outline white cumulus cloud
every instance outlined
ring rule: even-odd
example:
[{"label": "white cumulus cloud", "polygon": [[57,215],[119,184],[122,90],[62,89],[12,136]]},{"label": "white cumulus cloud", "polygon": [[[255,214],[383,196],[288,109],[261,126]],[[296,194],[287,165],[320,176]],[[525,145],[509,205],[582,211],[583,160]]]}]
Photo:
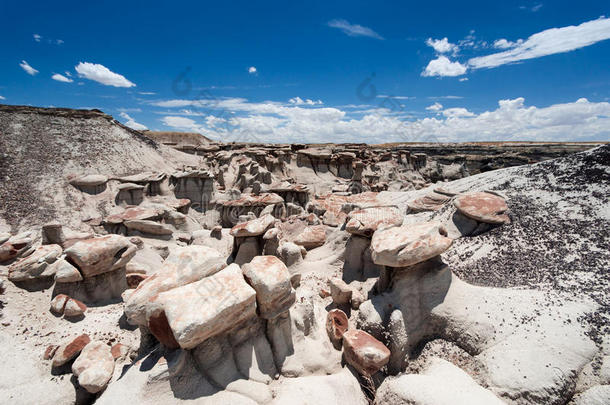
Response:
[{"label": "white cumulus cloud", "polygon": [[71,79],[61,74],[57,74],[57,73],[52,75],[52,79],[60,82],[69,83],[73,82],[73,79]]},{"label": "white cumulus cloud", "polygon": [[458,46],[449,42],[447,37],[441,39],[437,39],[427,38],[426,44],[434,49],[437,53],[441,54],[446,53],[451,53],[449,52],[455,53],[460,50]]},{"label": "white cumulus cloud", "polygon": [[445,117],[449,118],[466,117],[472,117],[476,115],[465,108],[458,107],[456,108],[451,108],[443,110],[442,113]]},{"label": "white cumulus cloud", "polygon": [[36,42],[40,42],[42,37],[40,36],[42,35],[37,34],[33,34],[33,37]]},{"label": "white cumulus cloud", "polygon": [[437,59],[430,61],[421,75],[425,77],[440,76],[459,76],[465,74],[468,68],[457,61],[453,62],[450,59],[443,55],[439,55]]},{"label": "white cumulus cloud", "polygon": [[25,72],[33,76],[40,72],[31,66],[30,66],[27,61],[24,60],[23,59],[19,65]]},{"label": "white cumulus cloud", "polygon": [[293,98],[289,99],[289,103],[296,105],[320,105],[324,103],[320,100],[315,101],[310,99],[306,99],[304,100],[297,96]]},{"label": "white cumulus cloud", "polygon": [[499,49],[508,49],[513,48],[523,43],[523,42],[522,38],[514,42],[510,41],[506,39],[502,38],[497,40],[493,42],[493,47]]},{"label": "white cumulus cloud", "polygon": [[85,62],[81,62],[74,68],[79,75],[79,76],[102,84],[117,87],[134,87],[137,86],[122,75],[112,72],[106,67],[100,64]]},{"label": "white cumulus cloud", "polygon": [[[610,38],[610,18],[599,18],[599,19],[586,22],[579,25],[548,29],[532,35],[526,40],[517,41],[516,45],[511,49],[501,52],[484,56],[472,58],[468,61],[468,65],[474,69],[485,68],[492,68],[503,65],[529,59],[537,58],[549,55],[567,52],[591,45]],[[499,43],[502,45],[509,45],[508,41]]]},{"label": "white cumulus cloud", "polygon": [[137,122],[130,116],[125,112],[121,112],[119,115],[126,120],[125,125],[133,129],[138,130],[147,130],[148,128],[144,125]]},{"label": "white cumulus cloud", "polygon": [[361,36],[373,38],[383,40],[384,38],[376,32],[370,28],[366,27],[356,24],[351,24],[347,21],[343,19],[335,19],[328,22],[327,25],[330,27],[339,29],[347,35],[356,37],[357,36]]},{"label": "white cumulus cloud", "polygon": [[439,111],[443,109],[443,105],[437,102],[435,102],[435,103],[427,107],[426,106],[426,110],[431,111]]},{"label": "white cumulus cloud", "polygon": [[257,72],[257,68],[254,66],[250,66],[248,69],[248,73],[252,74],[256,74]]},{"label": "white cumulus cloud", "polygon": [[197,132],[201,132],[201,126],[197,124],[195,120],[189,118],[177,116],[164,116],[161,120],[165,125],[176,129],[193,131]]},{"label": "white cumulus cloud", "polygon": [[0,100],[6,100],[6,98],[5,97],[0,95]]}]

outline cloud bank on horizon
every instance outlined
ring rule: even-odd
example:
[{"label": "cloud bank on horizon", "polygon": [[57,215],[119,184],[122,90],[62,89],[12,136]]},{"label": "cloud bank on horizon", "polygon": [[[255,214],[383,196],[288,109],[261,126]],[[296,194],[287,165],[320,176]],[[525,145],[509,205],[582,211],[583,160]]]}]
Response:
[{"label": "cloud bank on horizon", "polygon": [[557,141],[603,139],[610,138],[610,102],[595,103],[583,98],[570,102],[545,107],[527,106],[523,97],[514,99],[499,100],[497,109],[477,114],[462,107],[444,108],[438,101],[426,108],[436,116],[413,120],[404,120],[406,115],[384,108],[361,110],[354,108],[342,110],[338,108],[308,108],[279,103],[254,103],[242,98],[226,99],[212,102],[208,100],[184,100],[176,99],[152,102],[153,106],[171,109],[158,112],[164,125],[173,129],[198,132],[215,140],[290,143],[301,142],[305,139],[312,143],[341,142],[385,143],[390,142],[450,142],[495,140],[500,141],[527,140],[553,140]]}]

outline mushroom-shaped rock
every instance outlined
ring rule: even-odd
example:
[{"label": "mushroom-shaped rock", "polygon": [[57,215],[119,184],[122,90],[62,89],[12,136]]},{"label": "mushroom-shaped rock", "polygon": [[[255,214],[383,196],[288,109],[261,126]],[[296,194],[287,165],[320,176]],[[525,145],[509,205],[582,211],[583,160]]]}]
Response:
[{"label": "mushroom-shaped rock", "polygon": [[373,375],[389,362],[390,350],[378,340],[366,332],[361,330],[347,330],[343,335],[343,349],[345,360],[357,370],[361,374],[367,376]]},{"label": "mushroom-shaped rock", "polygon": [[82,334],[69,342],[60,346],[56,351],[52,363],[53,367],[57,367],[61,366],[65,364],[77,356],[86,345],[90,342],[90,337],[86,334]]},{"label": "mushroom-shaped rock", "polygon": [[449,200],[450,202],[451,197],[441,194],[435,193],[431,193],[427,195],[410,201],[407,204],[409,213],[416,213],[428,211],[436,211],[443,207]]},{"label": "mushroom-shaped rock", "polygon": [[66,283],[82,281],[83,278],[79,271],[70,263],[63,259],[59,259],[51,265],[52,269],[55,276],[55,281],[58,283]]},{"label": "mushroom-shaped rock", "polygon": [[128,220],[123,223],[129,230],[136,231],[153,235],[170,235],[174,232],[172,229],[163,224],[149,220],[141,220]]},{"label": "mushroom-shaped rock", "polygon": [[136,253],[137,247],[128,241],[130,240],[120,235],[108,235],[106,236],[89,239],[77,242],[65,251],[66,256],[70,263],[76,265],[85,278],[116,270],[126,265]]},{"label": "mushroom-shaped rock", "polygon": [[453,203],[459,212],[468,217],[477,221],[492,224],[501,224],[511,222],[507,214],[508,207],[504,199],[497,195],[485,192],[474,192],[465,194],[458,197]]},{"label": "mushroom-shaped rock", "polygon": [[370,237],[378,229],[394,226],[400,226],[403,222],[403,216],[397,207],[374,207],[353,211],[348,214],[346,227],[346,231],[352,234],[361,235]]},{"label": "mushroom-shaped rock", "polygon": [[371,243],[372,259],[375,264],[393,267],[404,267],[413,265],[424,261],[441,254],[450,247],[452,240],[448,238],[446,230],[437,222],[425,222],[427,223],[410,224],[378,231],[374,233]]},{"label": "mushroom-shaped rock", "polygon": [[348,329],[348,319],[346,313],[339,309],[334,309],[328,312],[326,322],[326,330],[329,337],[331,341],[335,347],[340,348],[340,344],[342,340],[344,334]]},{"label": "mushroom-shaped rock", "polygon": [[275,222],[275,218],[271,214],[266,214],[259,218],[248,221],[235,225],[231,230],[231,235],[238,237],[245,237],[256,236],[264,234],[269,227]]},{"label": "mushroom-shaped rock", "polygon": [[[148,308],[147,315],[151,332],[166,346],[172,347],[172,336],[182,349],[191,349],[203,342],[207,339],[230,330],[242,321],[256,316],[256,292],[244,279],[241,270],[238,265],[232,264],[219,272],[196,282],[161,293]],[[164,341],[165,333],[169,329],[172,334],[169,341]]]},{"label": "mushroom-shaped rock", "polygon": [[187,246],[174,249],[163,263],[163,267],[156,273],[139,284],[127,301],[125,307],[125,314],[131,323],[146,326],[146,307],[151,299],[161,293],[194,282],[211,275],[226,267],[226,259],[217,251],[211,248],[203,246]]},{"label": "mushroom-shaped rock", "polygon": [[98,341],[93,341],[83,348],[82,352],[72,365],[72,372],[78,379],[79,385],[90,393],[96,393],[104,389],[112,377],[114,370],[114,359],[109,346],[102,342]]},{"label": "mushroom-shaped rock", "polygon": [[70,184],[77,187],[91,187],[100,186],[104,184],[108,181],[108,177],[104,175],[98,175],[92,174],[90,175],[86,175],[75,178],[69,181]]},{"label": "mushroom-shaped rock", "polygon": [[23,258],[9,266],[9,273],[8,277],[10,281],[17,282],[39,279],[53,276],[52,268],[50,264],[56,261],[62,252],[62,248],[58,245],[43,245],[39,247],[30,255],[24,258]]},{"label": "mushroom-shaped rock", "polygon": [[291,283],[291,276],[286,266],[281,260],[274,256],[256,256],[247,264],[243,265],[242,270],[244,276],[249,284],[253,287],[256,292],[256,299],[261,318],[272,319],[278,315],[288,310],[295,301],[295,292],[292,288]]},{"label": "mushroom-shaped rock", "polygon": [[315,226],[308,226],[292,241],[296,244],[302,246],[307,249],[311,249],[319,247],[323,245],[326,241],[326,233],[324,225],[319,225]]},{"label": "mushroom-shaped rock", "polygon": [[105,218],[104,222],[108,224],[119,224],[125,221],[142,220],[151,220],[159,218],[164,212],[162,208],[157,206],[151,207],[138,207],[131,207],[126,209],[122,212],[118,214],[111,215]]},{"label": "mushroom-shaped rock", "polygon": [[82,302],[75,299],[71,298],[67,300],[64,309],[64,317],[78,317],[84,315],[85,311],[87,310],[87,306]]}]

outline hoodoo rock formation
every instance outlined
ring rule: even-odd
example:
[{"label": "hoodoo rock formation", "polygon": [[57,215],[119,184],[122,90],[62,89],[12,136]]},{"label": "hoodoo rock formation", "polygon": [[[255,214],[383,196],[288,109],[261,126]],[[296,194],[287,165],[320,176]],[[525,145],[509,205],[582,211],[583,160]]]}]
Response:
[{"label": "hoodoo rock formation", "polygon": [[218,143],[193,134],[139,132],[125,127],[100,111],[0,106],[0,355],[5,363],[0,372],[0,397],[14,404],[182,404],[496,404],[606,404],[610,395],[610,301],[608,292],[610,257],[610,145],[559,144],[502,144],[282,145]]}]

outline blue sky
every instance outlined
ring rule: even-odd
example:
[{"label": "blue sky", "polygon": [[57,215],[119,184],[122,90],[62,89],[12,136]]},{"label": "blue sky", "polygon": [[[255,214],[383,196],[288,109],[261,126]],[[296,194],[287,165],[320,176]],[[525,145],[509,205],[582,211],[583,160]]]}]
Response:
[{"label": "blue sky", "polygon": [[610,140],[610,17],[610,3],[599,1],[520,1],[494,2],[332,2],[193,2],[82,2],[40,3],[2,2],[0,6],[1,53],[0,60],[0,103],[81,108],[97,108],[138,129],[197,131],[215,139],[281,142],[361,142],[511,140]]}]

